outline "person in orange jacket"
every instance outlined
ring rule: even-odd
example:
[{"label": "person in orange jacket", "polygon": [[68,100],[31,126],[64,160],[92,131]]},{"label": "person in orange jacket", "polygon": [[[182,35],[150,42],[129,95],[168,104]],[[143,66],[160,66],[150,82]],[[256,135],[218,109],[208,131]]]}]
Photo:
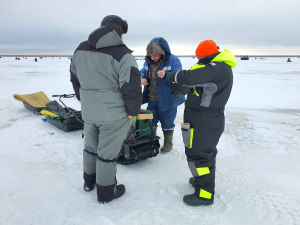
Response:
[{"label": "person in orange jacket", "polygon": [[230,95],[233,83],[233,77],[232,68],[234,68],[237,62],[235,57],[230,51],[226,50],[219,52],[219,48],[213,40],[205,40],[200,43],[195,51],[195,55],[199,61],[192,67],[188,70],[180,70],[172,72],[168,77],[169,81],[184,86],[192,88],[188,94],[185,104],[184,117],[185,126],[182,129],[183,140],[185,145],[185,151],[187,158],[189,168],[193,176],[189,179],[189,183],[195,188],[195,193],[184,196],[183,201],[187,204],[192,206],[209,205],[214,203],[215,185],[215,166],[217,151],[216,147],[223,132],[225,124],[224,109]]}]

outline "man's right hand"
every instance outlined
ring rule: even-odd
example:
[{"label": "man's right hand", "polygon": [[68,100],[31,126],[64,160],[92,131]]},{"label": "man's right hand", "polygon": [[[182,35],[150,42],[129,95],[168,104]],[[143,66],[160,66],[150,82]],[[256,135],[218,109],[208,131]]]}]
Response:
[{"label": "man's right hand", "polygon": [[128,115],[128,119],[133,119],[133,116]]},{"label": "man's right hand", "polygon": [[148,85],[147,80],[148,79],[143,78],[142,81],[142,85],[144,86]]}]

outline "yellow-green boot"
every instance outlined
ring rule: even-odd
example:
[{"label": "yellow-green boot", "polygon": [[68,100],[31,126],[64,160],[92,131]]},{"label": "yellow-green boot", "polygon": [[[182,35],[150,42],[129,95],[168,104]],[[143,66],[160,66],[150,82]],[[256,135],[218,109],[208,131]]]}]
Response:
[{"label": "yellow-green boot", "polygon": [[173,141],[173,132],[164,132],[164,145],[161,149],[161,153],[166,153],[171,151],[173,146],[172,139]]}]

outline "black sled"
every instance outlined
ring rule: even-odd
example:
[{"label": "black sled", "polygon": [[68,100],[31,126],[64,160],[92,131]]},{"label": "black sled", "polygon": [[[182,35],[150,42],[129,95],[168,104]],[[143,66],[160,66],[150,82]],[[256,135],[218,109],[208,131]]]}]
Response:
[{"label": "black sled", "polygon": [[64,94],[62,95],[52,95],[52,97],[59,97],[59,101],[61,102],[64,107],[64,109],[68,114],[72,114],[71,115],[65,118],[59,119],[49,120],[48,122],[59,129],[65,132],[68,132],[83,129],[84,125],[84,123],[82,119],[81,111],[77,111],[72,108],[66,106],[64,102],[60,99],[63,98],[74,98],[75,94]]},{"label": "black sled", "polygon": [[[153,112],[151,111],[141,109],[139,115],[134,118],[131,126],[128,132],[127,137],[124,142],[117,160],[117,162],[121,164],[126,165],[132,164],[145,159],[155,157],[159,152],[160,145],[159,142],[160,137],[156,136],[156,127],[152,127]],[[54,95],[51,97],[59,97],[60,102],[64,105],[65,109],[75,116],[73,116],[66,119],[72,119],[76,124],[80,123],[77,128],[81,127],[83,130],[83,122],[81,117],[81,113],[79,114],[71,108],[67,107],[62,101],[61,98],[71,98],[75,96],[75,94],[67,95]],[[49,121],[53,125],[59,127],[60,120]],[[82,136],[84,137],[84,131]]]},{"label": "black sled", "polygon": [[[73,98],[76,94],[65,95],[67,94],[61,95],[54,95],[51,97],[60,97],[59,100],[63,106],[59,105],[56,101],[52,101],[48,98],[44,92],[40,91],[35,93],[22,95],[17,94],[13,95],[16,100],[23,102],[24,107],[28,110],[36,114],[42,114],[41,112],[45,110],[48,111],[47,105],[56,102],[63,111],[65,111],[63,115],[55,117],[47,116],[41,119],[45,122],[47,121],[54,126],[65,132],[75,131],[76,130],[83,129],[83,122],[81,116],[81,112],[68,107],[62,102],[61,98]],[[58,114],[58,110],[56,113]],[[52,110],[55,111],[57,110]]]},{"label": "black sled", "polygon": [[159,142],[160,137],[156,136],[156,127],[152,127],[153,112],[145,110],[141,110],[139,115],[133,119],[133,122],[131,127],[129,130],[126,140],[125,140],[118,158],[118,163],[125,165],[132,164],[145,159],[155,157],[159,152],[160,145]]},{"label": "black sled", "polygon": [[[132,125],[129,130],[117,160],[117,162],[121,164],[126,165],[132,164],[145,159],[155,157],[159,152],[160,145],[159,142],[160,137],[156,136],[156,131],[157,127],[152,126],[153,113],[150,111],[141,109],[140,114],[133,119]],[[82,129],[84,128],[84,122],[82,119],[81,112],[73,109],[65,105],[61,98],[74,98],[76,94],[64,94],[62,95],[52,95],[52,97],[59,97],[59,100],[63,106],[64,110],[68,113],[66,116],[62,115],[57,117],[46,117],[41,119],[44,121],[48,121],[49,123],[63,131],[67,132]],[[35,113],[36,114],[40,114],[41,111],[45,109],[45,107],[35,107],[27,103],[23,102],[25,108]],[[48,102],[51,102],[43,92],[41,96],[46,96]],[[34,93],[39,94],[37,98],[38,100],[41,93]],[[81,136],[84,137],[84,131]]]}]

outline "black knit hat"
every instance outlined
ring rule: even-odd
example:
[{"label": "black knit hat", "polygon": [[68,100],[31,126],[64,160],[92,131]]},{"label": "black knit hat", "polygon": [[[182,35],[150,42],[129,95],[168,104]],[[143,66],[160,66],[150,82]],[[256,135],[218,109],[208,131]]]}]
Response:
[{"label": "black knit hat", "polygon": [[101,26],[105,26],[109,24],[110,23],[112,23],[116,25],[120,26],[122,33],[126,34],[128,30],[128,26],[127,21],[125,21],[121,18],[115,15],[109,15],[105,17],[104,17],[101,23]]}]

